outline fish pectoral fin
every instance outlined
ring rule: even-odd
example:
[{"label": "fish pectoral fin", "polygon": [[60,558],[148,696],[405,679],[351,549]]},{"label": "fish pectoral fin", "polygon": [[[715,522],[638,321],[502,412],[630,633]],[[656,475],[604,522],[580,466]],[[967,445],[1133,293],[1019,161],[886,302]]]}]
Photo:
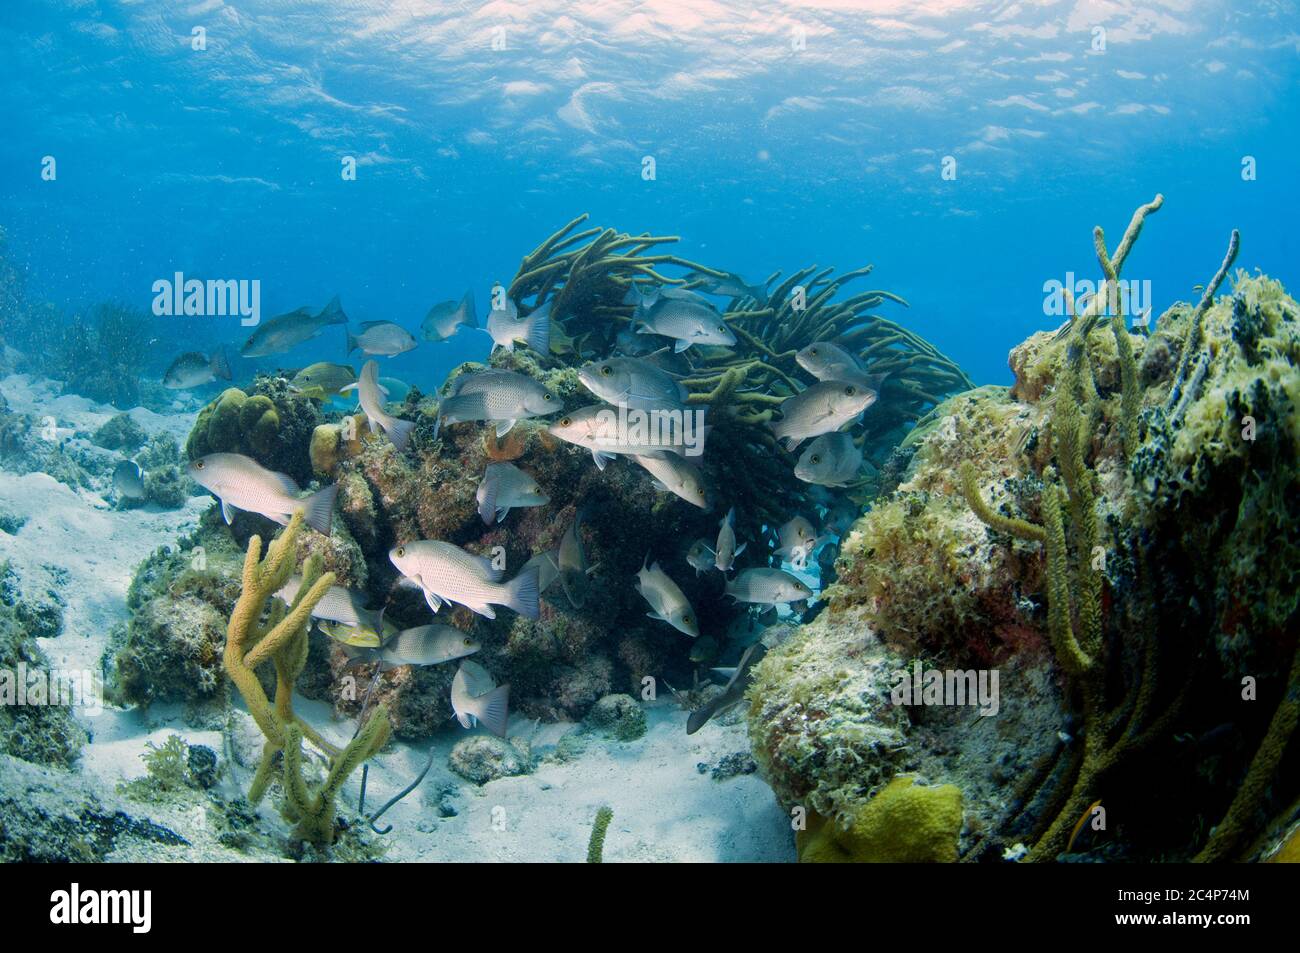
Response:
[{"label": "fish pectoral fin", "polygon": [[388,397],[390,393],[389,389],[381,384],[377,385],[378,390],[383,397]]},{"label": "fish pectoral fin", "polygon": [[227,525],[231,524],[236,508],[224,500],[220,500],[223,518]]},{"label": "fish pectoral fin", "polygon": [[669,621],[658,613],[653,611],[646,613],[646,616],[652,619],[659,621]]},{"label": "fish pectoral fin", "polygon": [[652,480],[652,485],[657,491],[664,492],[670,492],[669,487],[661,481],[657,479]]},{"label": "fish pectoral fin", "polygon": [[354,390],[358,390],[358,383],[355,382],[344,386],[339,389],[338,393],[342,395]]},{"label": "fish pectoral fin", "polygon": [[735,550],[733,556],[738,556],[744,552],[747,547],[748,543],[743,543]]},{"label": "fish pectoral fin", "polygon": [[496,615],[495,611],[491,605],[483,605],[485,606],[474,608],[474,611],[483,616],[489,619],[495,619]]},{"label": "fish pectoral fin", "polygon": [[510,419],[511,420],[498,421],[496,429],[496,434],[498,439],[503,437],[516,425],[516,420]]},{"label": "fish pectoral fin", "polygon": [[511,507],[499,507],[496,511],[496,522],[499,523],[503,521],[510,511]]},{"label": "fish pectoral fin", "polygon": [[687,340],[680,340],[680,339],[675,342],[674,349],[674,353],[680,353],[686,350],[692,346],[692,342]]},{"label": "fish pectoral fin", "polygon": [[442,607],[442,600],[435,594],[425,589],[425,598],[432,611],[436,614]]},{"label": "fish pectoral fin", "polygon": [[609,462],[613,459],[613,455],[608,454],[598,450],[592,449],[593,459],[599,471],[603,471]]}]

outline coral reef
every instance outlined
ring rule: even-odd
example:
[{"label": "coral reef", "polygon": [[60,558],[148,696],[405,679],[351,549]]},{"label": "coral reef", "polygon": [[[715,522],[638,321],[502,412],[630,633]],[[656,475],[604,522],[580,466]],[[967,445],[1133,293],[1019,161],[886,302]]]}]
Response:
[{"label": "coral reef", "polygon": [[230,452],[250,456],[269,469],[287,474],[305,486],[312,478],[312,459],[310,453],[313,432],[322,421],[317,402],[293,391],[285,378],[259,375],[248,392],[231,386],[201,410],[186,445],[186,456],[191,460],[215,452]]},{"label": "coral reef", "polygon": [[[1093,235],[1104,289],[1055,333],[1038,333],[1011,352],[1015,386],[974,390],[945,401],[900,448],[899,483],[858,522],[843,546],[826,612],[762,662],[750,693],[750,729],[757,761],[784,804],[806,804],[844,827],[888,780],[905,769],[961,788],[967,809],[960,856],[994,860],[1023,843],[1029,860],[1052,860],[1079,848],[1110,859],[1246,857],[1264,824],[1296,796],[1298,767],[1285,756],[1300,708],[1296,579],[1300,574],[1300,369],[1300,310],[1276,281],[1238,271],[1228,295],[1216,295],[1236,256],[1237,236],[1197,306],[1174,304],[1145,336],[1126,330],[1120,294],[1121,269],[1146,218],[1161,207],[1160,197],[1139,209],[1112,257],[1100,228]],[[944,669],[994,669],[1001,673],[1001,711],[996,718],[954,719],[952,707],[889,706],[881,671],[900,662]],[[1073,843],[1070,832],[1098,799],[1123,826]],[[888,758],[860,744],[866,726],[894,730],[898,745]],[[1017,792],[1010,802],[992,795],[1010,784]],[[857,719],[865,704],[883,713]],[[838,670],[838,681],[814,681]]]}]

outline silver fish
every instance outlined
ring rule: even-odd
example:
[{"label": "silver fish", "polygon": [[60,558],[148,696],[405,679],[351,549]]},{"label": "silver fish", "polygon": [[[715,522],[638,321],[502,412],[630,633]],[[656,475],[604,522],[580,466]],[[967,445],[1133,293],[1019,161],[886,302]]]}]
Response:
[{"label": "silver fish", "polygon": [[544,594],[559,576],[559,547],[534,555],[522,566],[525,571],[535,567],[538,572],[538,586],[539,594]]},{"label": "silver fish", "polygon": [[340,387],[340,394],[355,390],[357,393],[359,405],[365,413],[371,433],[382,429],[399,453],[406,447],[416,423],[396,418],[384,410],[384,399],[388,394],[388,389],[379,383],[377,360],[371,359],[366,362],[356,383]]},{"label": "silver fish", "polygon": [[734,579],[727,582],[724,592],[740,602],[774,605],[780,603],[790,603],[810,598],[813,594],[810,588],[794,576],[779,569],[767,568],[754,568],[741,571]]},{"label": "silver fish", "polygon": [[714,565],[719,570],[725,573],[732,570],[734,563],[734,558],[742,553],[747,548],[747,543],[736,548],[737,539],[734,530],[734,522],[735,510],[733,506],[720,523],[720,529],[714,549],[715,557]]},{"label": "silver fish", "polygon": [[[382,639],[384,630],[383,619],[384,610],[370,610],[365,607],[365,597],[359,592],[340,586],[335,585],[328,588],[324,596],[311,611],[311,618],[339,623],[366,633],[372,633]],[[302,577],[294,574],[275,595],[288,605],[292,604],[301,589]]]},{"label": "silver fish", "polygon": [[502,522],[512,508],[541,506],[549,503],[549,497],[542,491],[535,478],[508,462],[496,462],[488,465],[476,493],[479,514],[486,526]]},{"label": "silver fish", "polygon": [[813,384],[800,393],[787,398],[781,405],[782,419],[769,425],[777,440],[784,440],[788,451],[793,451],[804,439],[835,431],[856,418],[876,402],[877,392],[860,384],[840,381],[826,381]]},{"label": "silver fish", "polygon": [[693,734],[705,725],[711,718],[741,702],[750,682],[752,670],[765,656],[766,648],[761,641],[748,646],[735,669],[730,672],[729,679],[722,692],[697,709],[691,712],[687,721],[687,735]]},{"label": "silver fish", "polygon": [[701,300],[666,295],[661,292],[650,304],[645,297],[638,302],[633,315],[633,323],[641,334],[654,334],[674,338],[674,351],[681,352],[694,345],[734,346],[737,339],[716,309]]},{"label": "silver fish", "polygon": [[794,472],[797,478],[805,482],[826,486],[842,487],[853,481],[862,469],[863,451],[855,445],[851,434],[837,431],[816,437],[805,449],[796,464]]},{"label": "silver fish", "polygon": [[200,352],[186,352],[175,359],[164,374],[163,385],[170,389],[186,389],[200,386],[218,379],[231,380],[232,374],[223,348],[218,347],[209,357]]},{"label": "silver fish", "polygon": [[266,356],[286,352],[295,346],[315,337],[327,326],[337,324],[346,324],[348,319],[336,296],[322,311],[314,315],[305,307],[269,319],[256,329],[241,348],[241,354],[248,358]]},{"label": "silver fish", "polygon": [[361,332],[355,336],[349,331],[347,335],[347,353],[360,348],[366,354],[391,357],[414,349],[419,343],[406,329],[390,321],[371,321],[361,323]]},{"label": "silver fish", "polygon": [[133,460],[122,460],[115,467],[112,478],[114,488],[120,497],[135,499],[141,499],[145,498],[144,475],[140,467]]},{"label": "silver fish", "polygon": [[452,626],[436,623],[402,630],[378,647],[345,649],[353,659],[352,665],[379,662],[382,671],[407,665],[424,666],[439,664],[469,656],[479,651],[482,645],[466,633]]},{"label": "silver fish", "polygon": [[440,404],[438,412],[438,425],[470,421],[491,421],[495,423],[498,437],[505,436],[518,420],[548,415],[560,409],[561,401],[534,378],[510,371],[489,369],[461,375],[453,381],[449,394]]},{"label": "silver fish", "polygon": [[584,516],[583,510],[579,509],[575,514],[574,521],[565,532],[557,551],[557,562],[558,574],[567,598],[574,609],[582,608],[586,598],[586,585],[588,577],[595,568],[588,565],[582,541],[581,527]]},{"label": "silver fish", "polygon": [[711,508],[701,473],[697,468],[680,457],[665,453],[634,455],[633,459],[653,477],[655,489],[670,492],[691,504],[707,511]]},{"label": "silver fish", "polygon": [[351,366],[327,362],[317,362],[296,373],[289,384],[293,389],[311,398],[327,401],[341,394],[348,385],[355,385],[358,376]]},{"label": "silver fish", "polygon": [[499,347],[512,352],[516,343],[521,342],[540,354],[550,354],[550,317],[551,301],[547,302],[526,316],[520,317],[516,303],[507,298],[504,307],[490,309],[487,320],[487,331],[494,341],[493,350]]},{"label": "silver fish", "polygon": [[285,526],[294,512],[303,511],[305,522],[320,533],[330,535],[333,510],[338,484],[331,484],[305,498],[298,498],[299,487],[289,475],[268,470],[249,457],[231,453],[214,453],[190,462],[187,468],[189,477],[219,498],[225,522],[230,523],[235,509],[256,513]]},{"label": "silver fish", "polygon": [[686,553],[686,560],[696,571],[697,576],[714,568],[715,560],[715,553],[706,540],[701,538],[695,541]]},{"label": "silver fish", "polygon": [[677,585],[661,568],[657,561],[647,567],[643,561],[643,566],[637,575],[637,586],[640,593],[653,610],[646,614],[651,618],[668,623],[681,632],[695,638],[699,636],[698,624],[690,603]]},{"label": "silver fish", "polygon": [[390,560],[403,576],[419,585],[431,609],[437,613],[444,601],[458,603],[487,618],[497,617],[492,605],[505,606],[534,620],[539,617],[538,594],[538,572],[536,568],[525,568],[511,581],[503,582],[504,571],[493,568],[491,560],[470,553],[452,544],[439,541],[418,541],[390,549]]},{"label": "silver fish", "polygon": [[820,341],[807,345],[796,353],[796,361],[802,368],[820,381],[849,381],[864,384],[869,384],[868,376],[854,356],[833,342],[827,341]]},{"label": "silver fish", "polygon": [[469,288],[459,302],[447,301],[436,304],[428,311],[422,323],[422,334],[426,340],[441,341],[452,338],[462,326],[472,328],[478,327],[473,293]]},{"label": "silver fish", "polygon": [[610,405],[594,405],[567,413],[547,428],[550,435],[590,450],[598,468],[602,470],[615,455],[655,455],[665,452],[681,455],[702,455],[708,428],[702,422],[707,407],[616,408]]},{"label": "silver fish", "polygon": [[751,297],[763,304],[767,299],[766,284],[754,284],[746,282],[741,276],[729,272],[723,277],[693,271],[686,276],[689,281],[699,281],[698,287],[708,293],[733,298]]},{"label": "silver fish", "polygon": [[464,728],[471,728],[480,723],[492,734],[504,738],[507,730],[509,685],[493,686],[493,681],[489,673],[481,666],[471,661],[462,661],[451,685],[451,703],[457,719]]},{"label": "silver fish", "polygon": [[806,567],[808,560],[821,540],[811,522],[802,516],[796,516],[778,528],[778,548],[774,551],[777,556],[786,558],[795,569],[802,570]]},{"label": "silver fish", "polygon": [[613,357],[603,361],[592,362],[580,368],[578,374],[580,382],[597,397],[609,403],[649,409],[666,406],[685,404],[688,394],[686,387],[672,375],[651,363],[632,357]]}]

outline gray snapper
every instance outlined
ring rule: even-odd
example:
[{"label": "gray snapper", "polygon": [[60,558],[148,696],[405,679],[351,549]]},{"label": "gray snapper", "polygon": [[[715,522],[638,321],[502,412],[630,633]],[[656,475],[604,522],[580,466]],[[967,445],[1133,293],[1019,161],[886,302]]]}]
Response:
[{"label": "gray snapper", "polygon": [[266,469],[250,457],[231,453],[214,453],[189,462],[187,472],[190,478],[216,496],[220,502],[224,520],[230,524],[235,509],[256,513],[283,525],[287,524],[293,513],[301,510],[308,525],[324,535],[330,535],[333,510],[338,484],[331,484],[304,498],[299,498],[300,488],[290,476]]},{"label": "gray snapper", "polygon": [[804,450],[796,464],[794,472],[797,478],[808,483],[826,486],[841,487],[854,481],[862,470],[863,452],[855,444],[851,434],[837,431],[816,437]]},{"label": "gray snapper", "polygon": [[339,393],[346,393],[353,390],[357,392],[359,405],[366,415],[371,433],[382,429],[399,453],[405,448],[415,427],[415,423],[397,418],[384,410],[384,399],[388,394],[388,389],[379,383],[377,360],[371,359],[366,362],[356,383],[343,386]]},{"label": "gray snapper", "polygon": [[696,639],[699,635],[698,623],[690,603],[676,583],[665,573],[657,561],[648,566],[644,563],[637,575],[637,589],[653,610],[646,615],[653,619],[666,622],[681,632]]},{"label": "gray snapper", "polygon": [[693,734],[701,728],[712,718],[741,702],[751,679],[752,670],[765,656],[766,648],[761,641],[751,645],[746,649],[721,693],[715,696],[699,708],[694,710],[689,714],[687,722],[687,735]]},{"label": "gray snapper", "polygon": [[163,384],[167,389],[187,389],[204,385],[218,379],[231,381],[232,373],[223,348],[218,347],[209,357],[200,352],[187,352],[177,357],[164,373]]},{"label": "gray snapper", "polygon": [[509,684],[493,687],[493,679],[486,669],[472,661],[462,661],[453,680],[451,688],[451,704],[457,719],[463,727],[470,729],[480,723],[492,734],[504,738],[507,730]]},{"label": "gray snapper", "polygon": [[742,553],[747,548],[747,543],[737,548],[736,544],[737,540],[734,529],[735,510],[733,506],[721,521],[717,540],[714,549],[715,559],[714,564],[717,569],[725,573],[731,571],[734,565],[734,558]]},{"label": "gray snapper", "polygon": [[353,658],[348,666],[378,662],[383,671],[402,666],[424,666],[440,664],[472,655],[481,649],[480,643],[461,630],[449,625],[435,623],[401,630],[380,646],[371,648],[358,648],[350,646],[344,651]]},{"label": "gray snapper", "polygon": [[516,343],[523,343],[540,354],[545,355],[550,353],[551,302],[547,302],[526,316],[520,317],[516,303],[507,298],[503,308],[490,308],[487,320],[487,330],[493,341],[493,350],[499,347],[512,352]]},{"label": "gray snapper", "polygon": [[505,436],[518,420],[548,415],[560,409],[562,402],[535,379],[512,371],[489,369],[460,375],[452,383],[448,396],[443,399],[438,408],[438,422],[434,432],[436,436],[442,425],[470,421],[490,421],[495,423],[498,437]]},{"label": "gray snapper", "polygon": [[509,462],[495,462],[488,465],[476,493],[479,515],[486,525],[502,522],[512,508],[541,506],[549,503],[549,496],[544,493],[534,477]]},{"label": "gray snapper", "polygon": [[803,391],[786,399],[781,405],[782,419],[769,425],[776,438],[784,441],[787,450],[793,451],[806,439],[835,431],[854,420],[877,401],[877,391],[859,384],[840,381],[824,381],[810,386]]},{"label": "gray snapper", "polygon": [[459,302],[447,301],[436,304],[427,312],[421,327],[424,339],[434,341],[443,341],[453,337],[462,326],[472,328],[478,328],[473,292],[470,288]]},{"label": "gray snapper", "polygon": [[490,559],[475,555],[447,542],[426,540],[395,547],[389,553],[390,560],[403,576],[421,588],[431,609],[436,613],[445,601],[460,604],[487,618],[497,617],[492,605],[502,605],[534,620],[539,617],[538,590],[539,573],[536,567],[525,568],[512,580],[503,583],[504,572],[494,568]]},{"label": "gray snapper", "polygon": [[736,344],[736,337],[717,310],[702,300],[661,293],[637,301],[633,316],[633,323],[641,334],[654,334],[674,339],[674,351],[681,352],[694,345],[713,345],[730,347]]},{"label": "gray snapper", "polygon": [[256,329],[241,348],[241,354],[248,358],[258,357],[284,353],[296,346],[319,335],[322,330],[329,325],[346,324],[348,320],[336,295],[324,309],[314,315],[305,307],[269,319]]},{"label": "gray snapper", "polygon": [[624,404],[630,407],[650,409],[667,405],[684,405],[688,395],[687,389],[676,377],[650,362],[633,357],[612,357],[606,360],[588,363],[579,369],[578,374],[580,382],[597,397],[611,404]]},{"label": "gray snapper", "polygon": [[813,594],[811,589],[796,577],[779,569],[767,568],[745,569],[726,584],[725,594],[740,602],[769,605],[786,604],[811,598]]},{"label": "gray snapper", "polygon": [[360,348],[365,354],[391,357],[411,350],[418,346],[418,341],[405,329],[392,321],[371,321],[362,323],[360,334],[354,335],[349,331],[347,335],[347,353]]}]

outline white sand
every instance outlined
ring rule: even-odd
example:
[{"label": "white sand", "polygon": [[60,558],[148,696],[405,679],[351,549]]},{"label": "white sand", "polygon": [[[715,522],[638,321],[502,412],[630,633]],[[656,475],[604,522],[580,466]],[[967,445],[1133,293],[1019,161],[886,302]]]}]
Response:
[{"label": "white sand", "polygon": [[[685,735],[685,714],[664,699],[648,707],[649,732],[630,744],[594,738],[578,758],[563,763],[546,757],[569,725],[533,725],[512,717],[511,737],[529,737],[539,765],[533,774],[496,780],[480,787],[451,773],[446,754],[467,733],[452,723],[428,743],[438,751],[424,784],[385,816],[390,861],[581,861],[596,809],[606,803],[615,811],[604,849],[607,861],[788,861],[794,858],[789,824],[766,785],[752,774],[717,782],[695,766],[748,748],[743,725],[709,724],[694,736]],[[0,559],[12,562],[25,592],[53,589],[64,602],[64,634],[41,642],[53,665],[64,670],[98,670],[111,628],[127,619],[125,596],[136,565],[155,549],[190,531],[210,500],[196,497],[181,510],[114,510],[92,492],[75,492],[41,472],[19,476],[0,470],[0,498],[8,510],[28,520],[14,536],[0,531]],[[155,706],[148,712],[107,708],[99,716],[77,715],[93,736],[78,765],[88,784],[111,791],[121,779],[142,775],[141,752],[173,733],[222,752],[221,733],[186,727],[177,706]],[[0,388],[13,410],[55,419],[60,430],[94,430],[116,411],[75,396],[58,396],[55,385],[15,374],[0,381]],[[405,785],[423,765],[430,746],[395,745],[371,764],[368,804],[373,808]],[[138,408],[130,413],[149,435],[166,430],[183,442],[194,420],[193,411],[164,416]],[[332,738],[346,740],[354,725],[333,720],[328,706],[301,701],[299,711]],[[183,860],[216,857],[210,841],[196,840],[195,848],[165,848],[165,859]],[[227,794],[246,789],[251,772],[242,765],[222,781]],[[175,823],[175,811],[139,805],[136,813]],[[359,772],[345,789],[345,806],[355,807]],[[260,810],[270,827],[281,823],[268,802]],[[244,733],[245,756],[259,741],[251,726]],[[456,813],[444,818],[440,803]],[[178,411],[194,404],[178,400]]]}]

